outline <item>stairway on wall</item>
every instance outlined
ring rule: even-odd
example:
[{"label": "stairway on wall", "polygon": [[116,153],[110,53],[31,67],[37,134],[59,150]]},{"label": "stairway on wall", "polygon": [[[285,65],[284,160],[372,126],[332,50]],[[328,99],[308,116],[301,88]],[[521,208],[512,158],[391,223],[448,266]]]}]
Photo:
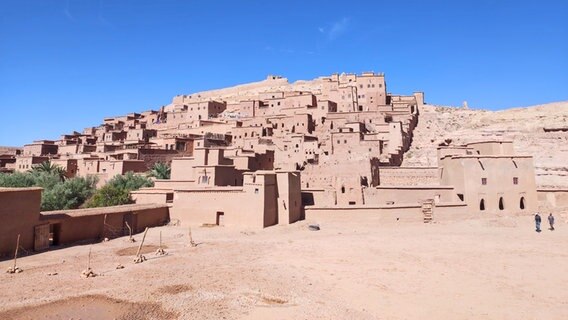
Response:
[{"label": "stairway on wall", "polygon": [[433,199],[429,199],[422,202],[421,210],[423,214],[424,223],[431,223],[433,220],[434,200]]}]

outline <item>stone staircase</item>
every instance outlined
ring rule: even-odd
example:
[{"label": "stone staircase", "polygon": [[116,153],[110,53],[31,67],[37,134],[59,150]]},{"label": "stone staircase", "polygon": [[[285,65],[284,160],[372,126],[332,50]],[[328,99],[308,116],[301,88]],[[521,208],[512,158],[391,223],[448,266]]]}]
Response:
[{"label": "stone staircase", "polygon": [[434,201],[433,199],[427,199],[422,202],[421,210],[423,214],[424,223],[430,223],[433,221]]}]

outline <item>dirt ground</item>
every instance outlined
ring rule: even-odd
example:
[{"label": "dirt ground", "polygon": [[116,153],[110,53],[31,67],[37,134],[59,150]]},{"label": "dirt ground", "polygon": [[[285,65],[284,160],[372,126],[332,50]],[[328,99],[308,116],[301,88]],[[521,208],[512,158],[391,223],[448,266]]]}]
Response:
[{"label": "dirt ground", "polygon": [[[309,231],[307,221],[291,225],[244,231],[223,227],[191,229],[198,247],[189,247],[187,227],[171,226],[150,229],[146,241],[149,246],[144,252],[148,260],[139,264],[133,264],[133,255],[139,242],[131,243],[124,237],[101,243],[65,248],[18,259],[18,265],[25,271],[17,275],[2,272],[12,265],[11,261],[0,262],[0,319],[549,319],[568,319],[568,231],[567,216],[558,214],[556,231],[545,229],[540,233],[535,233],[532,217],[505,217],[429,224],[399,223],[368,225],[333,217],[319,222],[321,231]],[[98,277],[85,279],[79,275],[87,268],[89,247],[92,251],[91,267]],[[168,256],[155,256],[160,230]],[[124,269],[115,268],[120,263]]]}]

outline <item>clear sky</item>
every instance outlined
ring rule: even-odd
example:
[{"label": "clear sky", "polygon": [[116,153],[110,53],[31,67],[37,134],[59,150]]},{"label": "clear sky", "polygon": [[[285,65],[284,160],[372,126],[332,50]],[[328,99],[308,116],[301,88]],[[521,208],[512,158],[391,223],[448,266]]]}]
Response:
[{"label": "clear sky", "polygon": [[460,106],[465,99],[472,108],[499,109],[568,100],[568,1],[499,1],[495,0],[457,1],[371,1],[292,1],[243,1],[41,0],[0,0],[0,145],[22,145],[38,139],[56,139],[62,134],[101,124],[104,117],[158,108],[169,103],[173,96],[260,80],[271,74],[282,75],[290,80],[309,79],[337,72],[385,71],[388,91],[399,94],[410,94],[414,91],[425,91],[427,103]]}]

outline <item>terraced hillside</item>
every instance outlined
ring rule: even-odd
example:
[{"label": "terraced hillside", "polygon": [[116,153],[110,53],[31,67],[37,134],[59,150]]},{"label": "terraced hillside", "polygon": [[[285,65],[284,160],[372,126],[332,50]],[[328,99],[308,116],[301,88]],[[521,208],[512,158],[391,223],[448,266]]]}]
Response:
[{"label": "terraced hillside", "polygon": [[534,155],[538,187],[568,188],[568,101],[552,103],[522,108],[516,108],[500,111],[474,110],[461,108],[426,105],[420,110],[419,123],[414,132],[414,138],[411,148],[405,154],[403,166],[430,165],[436,165],[436,147],[447,139],[451,139],[453,143],[463,143],[493,139],[514,140],[517,153]]}]

